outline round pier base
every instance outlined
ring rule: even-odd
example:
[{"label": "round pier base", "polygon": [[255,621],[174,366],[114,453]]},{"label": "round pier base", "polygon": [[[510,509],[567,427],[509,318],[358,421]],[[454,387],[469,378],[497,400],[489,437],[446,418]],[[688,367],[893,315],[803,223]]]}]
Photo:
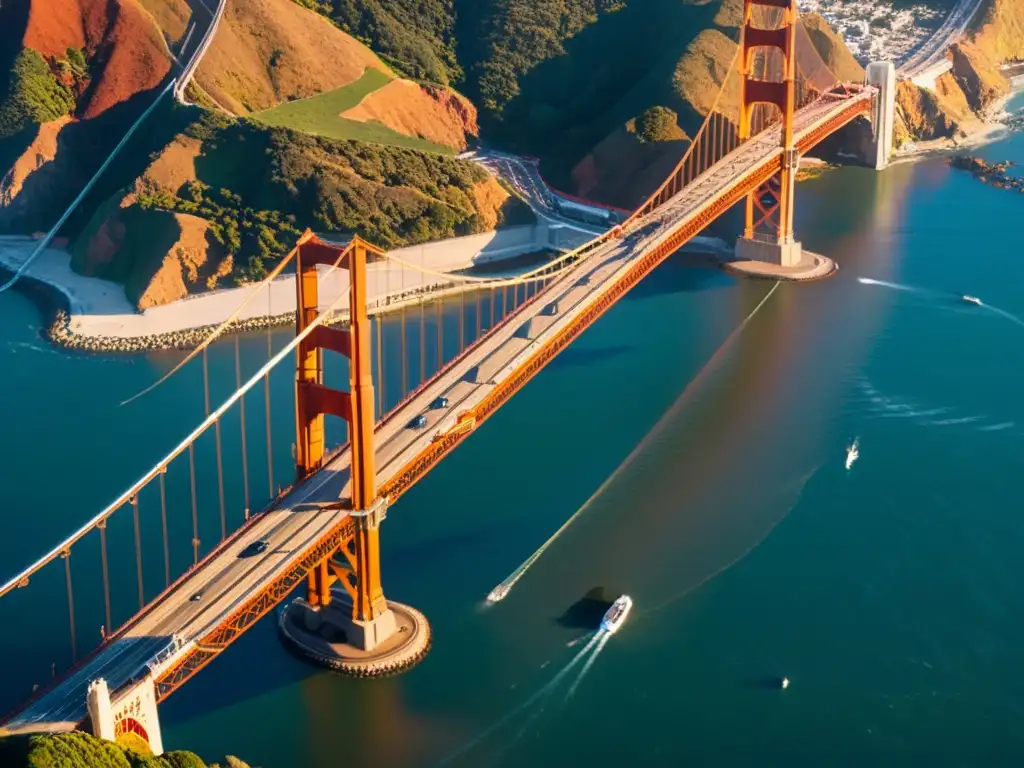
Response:
[{"label": "round pier base", "polygon": [[722,262],[721,266],[724,271],[739,276],[777,281],[785,281],[804,282],[818,280],[830,277],[838,271],[838,265],[830,258],[804,250],[801,264],[793,266],[785,266],[757,260],[731,260]]},{"label": "round pier base", "polygon": [[358,677],[376,677],[397,674],[409,669],[427,655],[431,644],[431,630],[426,617],[414,608],[388,600],[388,608],[393,615],[394,631],[370,650],[351,644],[348,639],[355,635],[351,627],[351,604],[334,598],[327,610],[318,610],[311,607],[304,598],[296,598],[279,613],[279,630],[285,645],[308,661],[341,673]]}]

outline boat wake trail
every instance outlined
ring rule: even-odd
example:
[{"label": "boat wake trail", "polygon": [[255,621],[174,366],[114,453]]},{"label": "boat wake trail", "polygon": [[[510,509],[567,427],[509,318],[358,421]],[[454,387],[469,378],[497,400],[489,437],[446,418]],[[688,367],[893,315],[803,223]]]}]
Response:
[{"label": "boat wake trail", "polygon": [[532,566],[569,526],[587,510],[635,460],[644,450],[671,422],[692,396],[698,385],[710,371],[714,369],[744,329],[773,295],[781,283],[777,281],[764,297],[718,348],[697,374],[687,385],[681,394],[627,457],[601,485],[565,523],[531,555],[489,593],[486,600],[487,604],[493,604],[505,598],[514,586]]},{"label": "boat wake trail", "polygon": [[[454,752],[435,764],[439,768],[452,762],[482,743],[519,715],[548,697],[566,678],[573,669],[583,660],[608,633],[600,631],[594,634],[586,645],[546,684],[521,704],[516,707],[480,734]],[[544,710],[542,706],[531,717],[510,743],[506,746],[505,750],[511,747],[525,731],[526,727]]]},{"label": "boat wake trail", "polygon": [[[984,302],[977,298],[955,293],[952,294],[883,280],[878,280],[865,277],[858,277],[857,280],[862,284],[884,287],[894,290],[922,295],[937,298],[945,299],[951,296],[961,303],[969,303],[1000,316],[1024,328],[1024,320],[1016,315],[1000,308]],[[965,307],[964,314],[969,314],[969,307]]]},{"label": "boat wake trail", "polygon": [[572,684],[565,697],[566,702],[571,699],[581,682],[588,672],[607,643],[611,638],[612,634],[603,630],[598,633],[600,639],[589,658]]},{"label": "boat wake trail", "polygon": [[992,312],[1021,326],[1024,326],[1024,320],[1017,316],[1009,312],[994,306],[987,304],[981,304],[982,307]]},{"label": "boat wake trail", "polygon": [[861,284],[870,285],[874,285],[900,291],[923,294],[932,292],[925,289],[898,283],[883,280],[879,280],[863,277],[856,278]]}]

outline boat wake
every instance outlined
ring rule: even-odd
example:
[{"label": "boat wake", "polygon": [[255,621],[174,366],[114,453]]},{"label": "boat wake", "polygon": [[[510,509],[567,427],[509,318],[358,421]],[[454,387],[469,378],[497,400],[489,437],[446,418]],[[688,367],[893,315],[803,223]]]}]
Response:
[{"label": "boat wake", "polygon": [[573,682],[565,697],[566,702],[571,699],[582,681],[595,662],[598,656],[612,637],[612,633],[601,629],[598,634],[600,639],[589,658],[577,677]]},{"label": "boat wake", "polygon": [[725,354],[742,332],[774,294],[781,283],[777,281],[770,290],[718,348],[665,413],[616,469],[566,522],[533,553],[488,594],[485,605],[492,605],[504,599],[515,585],[558,538],[595,502],[669,424],[686,404],[706,375],[716,367]]},{"label": "boat wake", "polygon": [[[894,290],[938,298],[948,298],[950,294],[929,289],[893,282],[858,276],[857,280],[862,284],[884,287]],[[986,303],[977,297],[965,294],[951,294],[959,302],[976,306],[1000,316],[1020,326],[1024,326],[1024,320],[1016,315],[993,305]],[[964,306],[964,314],[969,314],[970,310]]]},{"label": "boat wake", "polygon": [[[898,398],[893,398],[883,395],[866,380],[860,380],[859,384],[872,406],[870,410],[875,411],[879,419],[911,419],[915,425],[922,427],[938,427],[961,426],[985,422],[989,417],[983,414],[974,414],[963,416],[956,415],[955,409],[948,407],[930,408],[924,407],[919,403],[915,403]],[[998,432],[1017,426],[1012,420],[990,424],[982,424],[977,427],[977,432]],[[948,415],[948,418],[937,419],[933,417]]]},{"label": "boat wake", "polygon": [[536,705],[540,705],[510,742],[502,750],[509,750],[525,732],[527,727],[543,712],[543,704],[576,667],[598,646],[603,638],[610,637],[609,633],[599,631],[593,634],[585,646],[548,682],[522,703],[513,709],[477,736],[458,749],[434,765],[438,767],[451,764],[455,760],[481,744],[517,717]]},{"label": "boat wake", "polygon": [[928,290],[921,288],[889,281],[875,279],[864,277],[858,277],[857,279],[861,284],[870,285],[874,285],[900,291],[924,294],[932,292]]}]

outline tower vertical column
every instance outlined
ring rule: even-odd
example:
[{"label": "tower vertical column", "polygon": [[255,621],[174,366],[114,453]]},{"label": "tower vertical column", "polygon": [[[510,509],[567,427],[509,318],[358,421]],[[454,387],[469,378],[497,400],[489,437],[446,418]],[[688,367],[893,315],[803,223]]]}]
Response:
[{"label": "tower vertical column", "polygon": [[[311,335],[300,342],[296,351],[297,358],[296,379],[296,476],[299,481],[318,469],[323,462],[324,448],[324,414],[311,406],[311,385],[321,386],[323,377],[323,359],[322,352]],[[303,258],[303,247],[313,235],[307,231],[300,238],[296,247],[296,304],[297,310],[296,333],[300,334],[319,316],[318,278],[315,259]]]},{"label": "tower vertical column", "polygon": [[[799,18],[795,0],[744,0],[744,13],[740,45],[740,64],[741,86],[739,133],[741,142],[752,138],[754,109],[761,104],[775,105],[780,115],[780,159],[777,173],[769,182],[746,197],[744,233],[737,243],[736,257],[741,260],[762,261],[784,267],[801,266],[804,261],[801,246],[793,236],[793,218],[796,177],[799,165],[799,157],[795,147],[796,75],[796,25]],[[752,72],[754,57],[759,49],[775,49],[782,53],[783,66],[780,79],[761,79]],[[783,10],[782,24],[774,29],[755,26],[754,9],[759,6]],[[777,217],[777,226],[772,227],[772,216]]]}]

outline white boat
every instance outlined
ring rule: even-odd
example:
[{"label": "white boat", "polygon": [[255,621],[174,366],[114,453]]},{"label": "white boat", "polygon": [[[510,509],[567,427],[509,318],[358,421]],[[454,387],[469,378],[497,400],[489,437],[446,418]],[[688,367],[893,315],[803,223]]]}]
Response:
[{"label": "white boat", "polygon": [[600,625],[600,629],[610,634],[616,632],[624,622],[632,606],[632,599],[627,595],[622,595],[615,601],[605,614]]},{"label": "white boat", "polygon": [[857,460],[859,457],[859,439],[855,439],[853,443],[847,448],[847,454],[845,464],[846,470],[850,470],[852,466]]},{"label": "white boat", "polygon": [[487,596],[487,602],[491,603],[495,603],[500,601],[505,598],[510,590],[510,586],[504,583],[502,583],[495,587]]},{"label": "white boat", "polygon": [[962,299],[964,302],[973,304],[978,306],[982,306],[982,301],[978,298],[973,296],[967,295],[963,295]]}]

